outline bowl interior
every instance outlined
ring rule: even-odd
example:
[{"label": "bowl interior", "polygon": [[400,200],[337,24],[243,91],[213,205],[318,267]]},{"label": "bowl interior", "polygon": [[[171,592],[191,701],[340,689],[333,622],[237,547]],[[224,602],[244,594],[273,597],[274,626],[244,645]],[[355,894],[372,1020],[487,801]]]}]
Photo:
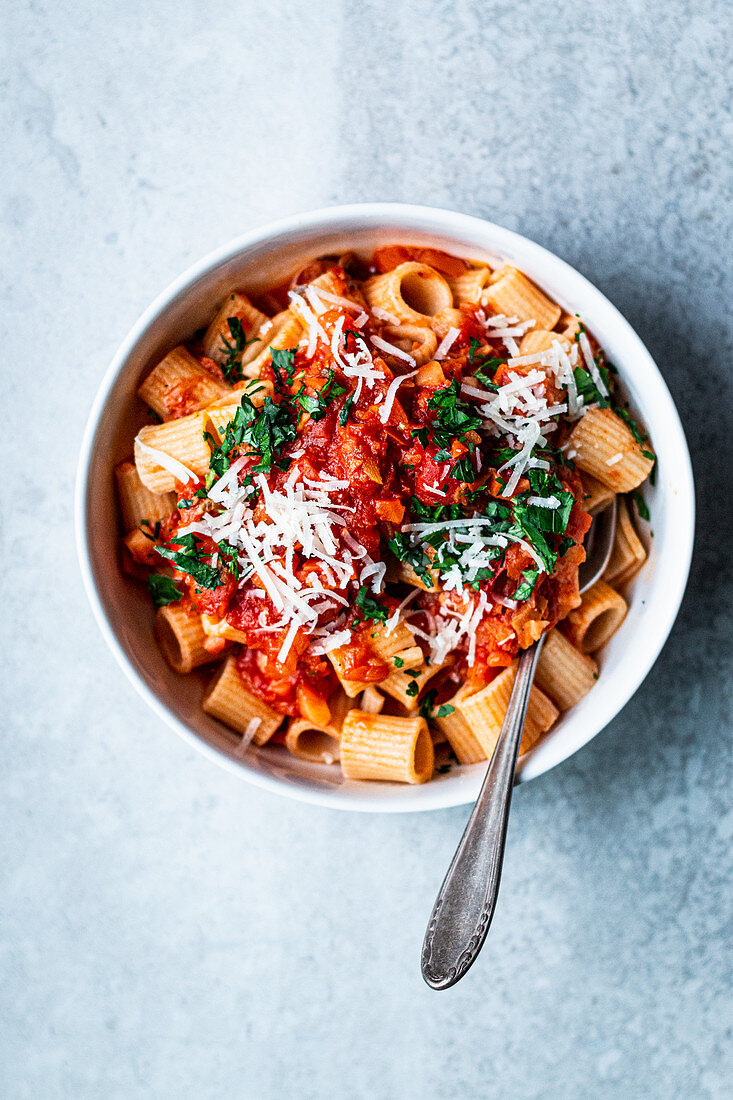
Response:
[{"label": "bowl interior", "polygon": [[135,391],[143,374],[165,352],[206,324],[227,292],[233,288],[260,291],[318,255],[354,250],[368,252],[387,242],[433,246],[466,258],[515,263],[569,312],[579,312],[619,370],[630,405],[648,429],[659,457],[657,485],[645,492],[652,519],[642,533],[650,556],[632,586],[628,618],[600,656],[601,675],[593,691],[520,761],[519,780],[535,777],[569,756],[605,726],[639,686],[665,641],[680,603],[689,566],[694,521],[691,472],[685,439],[669,393],[644,346],[615,308],[577,272],[544,249],[500,227],[465,216],[417,207],[371,206],[316,212],[250,234],[203,261],[169,288],[138,322],[114,359],[92,411],[80,463],[77,510],[80,557],[89,595],[106,639],[138,689],[165,720],[202,751],[256,783],[302,799],[355,809],[414,810],[465,803],[476,797],[485,765],[459,766],[422,787],[344,781],[338,769],[297,760],[280,747],[262,748],[237,757],[235,735],[201,710],[202,683],[211,671],[180,677],[168,668],[152,636],[153,614],[146,591],[120,573],[113,466],[131,454],[133,436],[146,417]]}]

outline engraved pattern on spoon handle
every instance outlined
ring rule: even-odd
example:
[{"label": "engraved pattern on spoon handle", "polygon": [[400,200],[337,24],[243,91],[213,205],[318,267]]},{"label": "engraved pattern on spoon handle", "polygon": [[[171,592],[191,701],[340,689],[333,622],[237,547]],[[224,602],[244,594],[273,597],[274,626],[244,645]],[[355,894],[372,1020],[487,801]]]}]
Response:
[{"label": "engraved pattern on spoon handle", "polygon": [[436,989],[448,988],[460,979],[474,962],[483,944],[493,916],[499,886],[516,763],[537,661],[545,636],[520,656],[512,693],[500,734],[480,792],[455,855],[437,897],[426,932],[422,955],[422,973],[427,984]]}]

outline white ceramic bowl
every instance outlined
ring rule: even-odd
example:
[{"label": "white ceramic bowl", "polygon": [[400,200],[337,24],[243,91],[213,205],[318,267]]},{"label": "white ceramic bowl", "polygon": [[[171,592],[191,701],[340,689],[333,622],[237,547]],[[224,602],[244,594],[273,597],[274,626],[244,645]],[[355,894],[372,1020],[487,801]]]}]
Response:
[{"label": "white ceramic bowl", "polygon": [[146,311],[123,342],[103,380],[89,418],[80,457],[76,505],[78,551],[87,592],[104,637],[132,683],[162,719],[207,756],[258,786],[306,801],[344,809],[398,812],[432,809],[472,802],[477,795],[486,765],[461,766],[423,786],[345,781],[333,768],[301,762],[278,747],[259,749],[238,760],[225,727],[202,712],[200,677],[175,675],[166,665],[152,636],[152,611],[146,591],[121,576],[118,565],[118,536],[112,474],[114,464],[130,454],[133,435],[142,422],[134,391],[150,363],[206,323],[230,288],[260,289],[318,255],[354,249],[368,251],[387,242],[434,246],[468,258],[508,261],[523,270],[567,310],[579,313],[617,367],[632,405],[648,429],[659,459],[657,487],[646,491],[653,533],[649,559],[635,582],[626,621],[600,657],[601,675],[592,692],[520,763],[519,780],[534,778],[569,757],[608,724],[643,682],[672,628],[687,581],[694,531],[694,492],[689,454],[680,421],[666,385],[644,345],[615,307],[579,273],[537,244],[492,223],[449,211],[398,204],[363,204],[301,214],[249,232],[204,258],[174,282]]}]

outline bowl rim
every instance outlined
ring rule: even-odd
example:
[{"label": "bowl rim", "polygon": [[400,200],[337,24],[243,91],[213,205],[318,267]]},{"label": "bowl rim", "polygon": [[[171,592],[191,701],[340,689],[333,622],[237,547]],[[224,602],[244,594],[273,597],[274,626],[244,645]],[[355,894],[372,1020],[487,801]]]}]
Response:
[{"label": "bowl rim", "polygon": [[521,783],[549,771],[596,737],[632,697],[653,666],[672,629],[684,595],[691,562],[695,528],[695,497],[691,460],[680,418],[664,378],[640,337],[614,304],[580,272],[549,250],[526,237],[486,219],[446,209],[414,204],[373,202],[326,207],[288,216],[248,230],[206,254],[171,282],[140,315],[118,347],[102,379],[88,415],[79,456],[75,489],[75,529],[77,552],[84,587],[102,635],[130,682],[162,721],[205,756],[253,785],[306,803],[361,812],[419,812],[467,804],[476,798],[485,770],[476,765],[472,773],[414,787],[395,786],[394,793],[370,795],[368,783],[359,794],[325,785],[296,786],[246,767],[246,758],[236,761],[217,749],[172,713],[152,688],[142,679],[107,617],[94,577],[88,508],[92,455],[104,408],[123,366],[145,333],[181,293],[192,289],[198,280],[242,252],[276,238],[308,231],[315,233],[351,229],[384,228],[405,232],[449,234],[468,239],[490,235],[497,253],[517,251],[529,258],[528,273],[533,274],[532,261],[546,265],[605,306],[655,380],[658,396],[665,401],[664,415],[677,437],[680,483],[676,485],[677,504],[687,520],[675,541],[677,567],[672,590],[667,588],[666,614],[655,622],[652,640],[624,688],[621,700],[597,722],[590,721],[586,735],[578,737],[543,768],[522,767],[516,779]]}]

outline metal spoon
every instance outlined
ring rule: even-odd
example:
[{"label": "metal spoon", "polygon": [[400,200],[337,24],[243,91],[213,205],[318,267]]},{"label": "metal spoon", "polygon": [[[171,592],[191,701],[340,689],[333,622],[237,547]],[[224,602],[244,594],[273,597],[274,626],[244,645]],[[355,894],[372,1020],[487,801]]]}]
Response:
[{"label": "metal spoon", "polygon": [[[422,976],[433,989],[445,989],[459,981],[477,958],[486,937],[494,912],[498,893],[517,757],[537,662],[545,636],[521,654],[505,719],[480,792],[455,855],[438,894],[425,935],[422,956]],[[582,594],[602,575],[610,557],[615,533],[617,508],[615,498],[606,508],[594,517],[586,541],[586,560],[579,568],[579,585]]]}]

